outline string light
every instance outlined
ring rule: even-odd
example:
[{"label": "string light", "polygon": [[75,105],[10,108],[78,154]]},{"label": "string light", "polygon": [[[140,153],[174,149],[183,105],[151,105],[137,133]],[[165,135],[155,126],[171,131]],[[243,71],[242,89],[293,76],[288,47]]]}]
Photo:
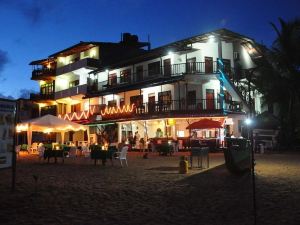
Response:
[{"label": "string light", "polygon": [[115,114],[119,113],[123,114],[121,113],[127,113],[132,112],[134,108],[134,104],[130,105],[132,106],[128,105],[124,105],[121,109],[118,105],[118,107],[113,107],[105,108],[105,109],[103,112],[101,109],[101,114],[102,116]]},{"label": "string light", "polygon": [[[120,113],[121,114],[125,113],[129,113],[133,112],[134,108],[135,105],[133,104],[129,105],[126,105],[122,106],[122,108],[118,106],[119,107],[108,107],[103,110],[100,111],[101,116],[116,114]],[[89,117],[95,113],[95,106],[90,109],[92,110],[82,111],[78,116],[78,112],[74,112],[70,114],[61,115],[58,115],[59,118],[63,118],[65,120],[70,120],[68,121],[77,120],[88,119]]]}]

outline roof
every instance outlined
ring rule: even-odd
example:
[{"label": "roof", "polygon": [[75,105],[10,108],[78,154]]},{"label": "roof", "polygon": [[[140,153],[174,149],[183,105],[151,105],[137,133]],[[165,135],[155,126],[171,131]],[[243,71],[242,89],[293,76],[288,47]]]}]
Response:
[{"label": "roof", "polygon": [[255,48],[260,46],[252,39],[248,37],[235,32],[231,31],[227,29],[219,29],[214,31],[208,32],[188,38],[184,39],[165,45],[159,47],[151,50],[144,53],[126,60],[121,61],[117,63],[109,65],[105,65],[101,68],[89,73],[96,73],[104,70],[108,68],[115,68],[125,66],[131,63],[138,63],[138,62],[158,57],[162,55],[162,54],[166,54],[170,51],[177,51],[175,52],[182,51],[189,52],[195,50],[191,47],[187,47],[187,45],[192,44],[198,42],[205,42],[209,39],[211,35],[217,36],[223,41],[231,41],[238,40],[245,44],[250,42]]},{"label": "roof", "polygon": [[44,65],[50,62],[54,62],[56,60],[53,58],[45,58],[47,59],[42,59],[33,61],[28,64],[30,65]]},{"label": "roof", "polygon": [[98,46],[105,42],[82,42],[82,41],[78,43],[67,48],[57,52],[49,56],[50,57],[65,56],[73,54],[79,52],[85,51],[93,47]]}]

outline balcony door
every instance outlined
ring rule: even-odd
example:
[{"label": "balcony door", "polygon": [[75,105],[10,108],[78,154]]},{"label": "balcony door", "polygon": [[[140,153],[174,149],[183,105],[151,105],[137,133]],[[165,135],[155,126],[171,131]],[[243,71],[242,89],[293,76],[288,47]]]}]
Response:
[{"label": "balcony door", "polygon": [[214,110],[215,108],[214,92],[214,89],[206,89],[206,110]]},{"label": "balcony door", "polygon": [[193,91],[188,91],[187,95],[187,99],[188,109],[193,110],[197,109],[196,108],[196,92],[195,90]]},{"label": "balcony door", "polygon": [[213,58],[211,57],[205,57],[205,72],[206,74],[213,73]]},{"label": "balcony door", "polygon": [[120,83],[130,83],[131,81],[131,69],[127,69],[120,72]]},{"label": "balcony door", "polygon": [[191,58],[187,59],[186,68],[187,66],[186,71],[188,73],[195,73],[196,71],[196,57]]},{"label": "balcony door", "polygon": [[155,95],[156,94],[152,93],[148,95],[148,110],[150,113],[155,112]]},{"label": "balcony door", "polygon": [[171,76],[171,59],[166,59],[163,61],[164,67],[164,76]]},{"label": "balcony door", "polygon": [[109,74],[108,81],[108,85],[111,86],[116,86],[117,84],[117,74],[115,73],[111,74]]},{"label": "balcony door", "polygon": [[141,65],[142,66],[137,66],[136,69],[136,82],[139,82],[143,80],[143,66]]}]

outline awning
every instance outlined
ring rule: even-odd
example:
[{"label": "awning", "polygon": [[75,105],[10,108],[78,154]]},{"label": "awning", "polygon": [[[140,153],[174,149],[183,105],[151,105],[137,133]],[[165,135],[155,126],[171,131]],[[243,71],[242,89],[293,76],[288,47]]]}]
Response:
[{"label": "awning", "polygon": [[223,128],[224,120],[224,119],[217,120],[207,119],[202,119],[189,125],[186,129],[208,129],[219,128]]}]

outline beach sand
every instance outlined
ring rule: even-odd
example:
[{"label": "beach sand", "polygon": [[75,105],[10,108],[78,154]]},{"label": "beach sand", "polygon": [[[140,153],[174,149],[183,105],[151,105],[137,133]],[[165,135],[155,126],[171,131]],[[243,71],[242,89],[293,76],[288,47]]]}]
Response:
[{"label": "beach sand", "polygon": [[[113,167],[109,161],[105,167],[100,164],[95,166],[91,160],[86,158],[67,159],[63,165],[59,159],[57,164],[38,161],[37,156],[24,154],[17,160],[17,176],[16,189],[15,193],[10,193],[11,177],[11,169],[0,170],[0,224],[6,225],[15,224],[46,225],[50,224],[77,225],[101,224],[140,225],[178,224],[231,225],[243,225],[253,224],[252,184],[250,174],[239,177],[230,174],[225,167],[223,154],[217,153],[210,154],[211,163],[210,168],[201,170],[197,168],[190,170],[188,174],[178,174],[179,156],[164,156],[150,155],[149,159],[143,159],[140,153],[129,153],[129,167],[121,168],[116,160]],[[272,154],[256,155],[257,224],[300,224],[300,154]],[[36,183],[34,177],[38,178]]]}]

